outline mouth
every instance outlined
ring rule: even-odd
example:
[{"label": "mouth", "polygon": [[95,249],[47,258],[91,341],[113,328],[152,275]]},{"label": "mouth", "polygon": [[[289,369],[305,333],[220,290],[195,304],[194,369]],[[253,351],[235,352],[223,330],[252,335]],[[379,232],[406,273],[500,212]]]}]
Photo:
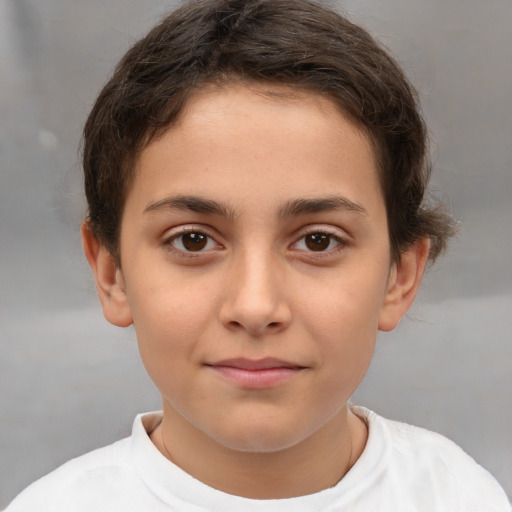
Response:
[{"label": "mouth", "polygon": [[261,389],[270,388],[282,384],[298,375],[304,371],[306,367],[290,362],[273,358],[266,358],[256,360],[241,358],[230,359],[224,360],[204,365],[210,368],[223,379],[239,387],[250,389]]}]

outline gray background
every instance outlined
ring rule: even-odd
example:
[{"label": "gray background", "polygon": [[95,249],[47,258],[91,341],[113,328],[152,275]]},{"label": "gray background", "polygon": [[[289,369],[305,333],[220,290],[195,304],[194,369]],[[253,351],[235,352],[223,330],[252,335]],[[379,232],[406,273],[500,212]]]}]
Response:
[{"label": "gray background", "polygon": [[[121,54],[174,4],[162,1],[80,0],[0,0],[0,268],[0,509],[27,484],[69,458],[127,435],[136,412],[159,408],[159,397],[139,362],[133,331],[113,328],[103,320],[89,272],[81,252],[78,228],[85,211],[77,153],[81,127],[96,95]],[[354,400],[387,416],[431,428],[452,438],[493,473],[512,497],[512,328],[512,212],[510,197],[512,190],[512,3],[508,0],[356,0],[336,3],[393,50],[420,91],[432,133],[436,168],[434,187],[443,191],[464,228],[443,262],[430,271],[416,306],[394,334],[381,336],[371,370]]]}]

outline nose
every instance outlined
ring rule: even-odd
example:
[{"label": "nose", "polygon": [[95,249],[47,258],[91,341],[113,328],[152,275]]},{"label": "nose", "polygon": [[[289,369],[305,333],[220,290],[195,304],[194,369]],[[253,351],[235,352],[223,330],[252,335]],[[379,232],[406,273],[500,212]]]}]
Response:
[{"label": "nose", "polygon": [[289,326],[291,319],[291,313],[290,306],[286,298],[283,270],[271,257],[253,254],[232,262],[228,271],[226,293],[220,312],[220,320],[225,327],[232,331],[244,331],[252,337],[260,337],[267,334],[280,332]]}]

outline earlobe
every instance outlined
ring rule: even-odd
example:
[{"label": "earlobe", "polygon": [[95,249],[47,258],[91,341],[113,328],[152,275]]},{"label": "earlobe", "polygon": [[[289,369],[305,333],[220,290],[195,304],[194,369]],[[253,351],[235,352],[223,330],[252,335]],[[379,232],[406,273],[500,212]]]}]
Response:
[{"label": "earlobe", "polygon": [[430,243],[428,239],[422,239],[411,245],[409,249],[402,254],[400,262],[394,265],[390,273],[387,290],[379,317],[378,329],[382,331],[390,331],[396,328],[402,318],[407,312],[415,298],[421,282],[428,258]]},{"label": "earlobe", "polygon": [[84,221],[81,229],[83,246],[85,255],[93,272],[99,297],[105,318],[114,325],[121,327],[126,327],[132,324],[133,320],[125,289],[125,285],[123,276],[114,258],[106,248],[98,239],[93,232],[88,221]]}]

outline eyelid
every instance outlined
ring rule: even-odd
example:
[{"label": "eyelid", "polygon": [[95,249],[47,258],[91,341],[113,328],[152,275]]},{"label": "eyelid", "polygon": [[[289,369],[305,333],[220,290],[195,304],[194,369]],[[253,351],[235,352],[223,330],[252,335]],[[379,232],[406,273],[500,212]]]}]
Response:
[{"label": "eyelid", "polygon": [[291,243],[289,247],[293,247],[295,245],[305,237],[309,235],[319,233],[331,236],[339,242],[337,246],[332,249],[330,249],[323,251],[301,250],[303,252],[316,257],[326,257],[342,250],[351,243],[351,237],[346,231],[340,228],[323,224],[316,224],[304,227],[297,231],[294,237],[294,242]]},{"label": "eyelid", "polygon": [[[194,225],[191,224],[187,225],[181,225],[166,231],[162,238],[162,243],[168,250],[185,257],[196,257],[214,252],[223,247],[223,246],[218,240],[219,237],[211,233],[213,230],[207,226],[201,225]],[[188,233],[201,233],[205,235],[215,243],[216,247],[213,249],[197,251],[185,251],[177,248],[172,245],[172,242],[181,236],[185,235]]]}]

